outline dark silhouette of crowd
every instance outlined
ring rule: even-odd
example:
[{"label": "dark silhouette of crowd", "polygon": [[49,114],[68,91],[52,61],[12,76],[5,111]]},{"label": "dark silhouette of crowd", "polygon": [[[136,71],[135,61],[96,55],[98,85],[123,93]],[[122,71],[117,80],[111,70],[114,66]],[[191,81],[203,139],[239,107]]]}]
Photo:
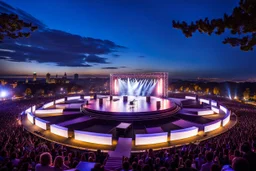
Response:
[{"label": "dark silhouette of crowd", "polygon": [[[184,146],[155,151],[151,149],[140,153],[132,153],[130,157],[123,158],[123,168],[118,169],[124,171],[213,171],[256,171],[256,108],[250,105],[246,105],[233,101],[224,101],[219,102],[233,111],[236,115],[238,122],[235,126],[226,132],[220,135],[201,142],[193,143]],[[45,103],[45,99],[31,99],[18,101],[0,102],[0,171],[7,171],[12,170],[19,171],[36,170],[34,171],[54,170],[58,171],[70,169],[76,167],[80,161],[95,162],[94,171],[103,171],[108,155],[98,150],[97,152],[80,150],[69,148],[55,143],[49,142],[30,133],[24,130],[19,119],[20,112],[35,104]],[[48,98],[49,101],[54,99]]]},{"label": "dark silhouette of crowd", "polygon": [[[97,167],[103,170],[102,164],[103,165],[108,154],[103,153],[99,150],[96,152],[81,150],[74,149],[63,146],[55,143],[49,142],[32,134],[25,130],[23,128],[19,119],[21,112],[25,110],[29,107],[36,104],[43,104],[47,99],[44,98],[40,99],[34,99],[15,101],[0,102],[0,123],[1,127],[0,132],[0,171],[7,171],[11,170],[20,171],[26,171],[30,170],[43,171],[51,170],[58,171],[70,169],[75,168],[80,161],[86,161],[98,163]],[[54,98],[47,98],[48,101],[54,100]]]}]

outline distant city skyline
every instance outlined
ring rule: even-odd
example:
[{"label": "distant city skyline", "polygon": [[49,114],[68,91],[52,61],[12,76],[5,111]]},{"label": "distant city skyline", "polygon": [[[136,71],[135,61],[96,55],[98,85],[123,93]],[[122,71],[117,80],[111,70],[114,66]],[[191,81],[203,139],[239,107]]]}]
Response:
[{"label": "distant city skyline", "polygon": [[149,1],[136,1],[134,0],[123,2],[117,0],[105,1],[87,1],[77,0],[73,1],[65,0],[61,1],[55,0],[35,1],[29,0],[25,1],[9,0],[4,0],[0,2],[1,12],[16,13],[23,19],[36,25],[40,28],[28,38],[12,40],[5,39],[0,48],[0,76],[28,75],[32,75],[33,72],[37,72],[38,78],[44,76],[49,72],[52,76],[57,74],[61,75],[67,72],[68,76],[77,73],[82,76],[85,75],[98,75],[107,76],[111,73],[130,72],[169,72],[170,78],[192,79],[201,78],[225,80],[242,80],[255,79],[256,68],[254,66],[256,59],[256,51],[244,52],[237,48],[222,44],[222,40],[231,34],[227,33],[221,36],[208,36],[197,33],[192,38],[188,39],[178,30],[172,28],[172,20],[182,20],[190,22],[204,17],[215,18],[222,17],[224,13],[231,13],[234,7],[238,5],[239,0],[211,0],[207,1],[199,0],[189,2],[169,0]]}]

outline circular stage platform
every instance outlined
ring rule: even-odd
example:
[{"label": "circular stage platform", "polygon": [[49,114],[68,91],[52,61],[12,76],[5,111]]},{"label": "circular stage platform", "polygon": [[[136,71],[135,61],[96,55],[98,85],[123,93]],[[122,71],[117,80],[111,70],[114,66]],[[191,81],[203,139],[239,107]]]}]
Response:
[{"label": "circular stage platform", "polygon": [[[89,101],[82,106],[82,110],[85,114],[102,119],[109,120],[127,121],[131,122],[148,120],[163,119],[171,116],[178,112],[180,108],[173,102],[169,99],[162,98],[156,97],[134,96],[97,96],[97,99],[85,99]],[[147,98],[151,100],[147,101]]]},{"label": "circular stage platform", "polygon": [[48,102],[43,105],[38,105],[32,106],[25,111],[21,117],[24,128],[34,134],[48,140],[75,148],[95,150],[100,149],[110,151],[120,148],[123,143],[118,141],[130,142],[130,147],[126,146],[121,148],[129,149],[134,152],[150,148],[159,149],[171,147],[199,141],[218,135],[230,129],[236,122],[236,118],[228,108],[211,99],[205,99],[194,97],[185,97],[181,99],[153,97],[148,98],[143,96],[127,96],[127,100],[122,96],[115,96],[99,95],[92,97],[91,96],[77,95],[78,96],[67,97]]}]

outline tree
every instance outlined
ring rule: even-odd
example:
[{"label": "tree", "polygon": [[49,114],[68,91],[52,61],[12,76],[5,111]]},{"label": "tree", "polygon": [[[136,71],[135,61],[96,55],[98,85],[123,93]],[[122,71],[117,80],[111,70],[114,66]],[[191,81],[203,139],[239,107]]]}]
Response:
[{"label": "tree", "polygon": [[250,96],[250,89],[249,88],[245,88],[247,89],[243,92],[244,100],[249,100]]},{"label": "tree", "polygon": [[209,88],[206,88],[205,91],[206,94],[209,94],[210,90]]},{"label": "tree", "polygon": [[19,38],[22,37],[29,37],[31,32],[36,30],[39,27],[35,26],[31,26],[33,25],[30,23],[24,22],[24,21],[19,19],[18,15],[14,14],[12,14],[0,13],[0,42],[3,41],[5,37],[7,37],[13,39]]},{"label": "tree", "polygon": [[185,90],[185,92],[189,92],[190,90],[190,88],[188,86]]},{"label": "tree", "polygon": [[77,86],[73,86],[71,89],[71,92],[77,93],[78,89]]},{"label": "tree", "polygon": [[25,95],[28,96],[32,94],[32,92],[30,88],[27,88],[25,91]]},{"label": "tree", "polygon": [[214,95],[219,95],[220,93],[220,89],[218,87],[214,87],[213,92]]},{"label": "tree", "polygon": [[181,91],[183,91],[183,86],[182,86],[178,89]]},{"label": "tree", "polygon": [[45,93],[44,89],[39,89],[38,92],[39,95],[43,96]]},{"label": "tree", "polygon": [[253,50],[253,48],[256,44],[256,1],[252,0],[240,0],[239,5],[233,9],[233,13],[229,15],[225,13],[223,18],[219,18],[210,20],[207,18],[198,20],[189,24],[184,21],[180,22],[178,21],[173,21],[173,27],[181,30],[187,38],[192,37],[192,34],[197,31],[210,35],[213,33],[220,35],[224,33],[226,29],[230,30],[231,34],[235,37],[228,37],[224,39],[223,44],[230,44],[232,47],[239,46],[241,50],[246,51]]},{"label": "tree", "polygon": [[199,86],[195,84],[194,86],[194,90],[197,92],[198,91],[200,87]]}]

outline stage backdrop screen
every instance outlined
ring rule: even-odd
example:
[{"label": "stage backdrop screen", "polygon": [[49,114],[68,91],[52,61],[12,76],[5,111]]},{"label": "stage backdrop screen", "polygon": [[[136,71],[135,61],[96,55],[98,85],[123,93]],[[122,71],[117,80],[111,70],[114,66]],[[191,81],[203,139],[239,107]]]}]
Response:
[{"label": "stage backdrop screen", "polygon": [[118,90],[118,95],[126,95],[143,96],[147,96],[151,95],[156,96],[157,94],[157,86],[158,80],[156,79],[142,79],[130,78],[124,79],[120,78],[116,81],[118,82],[117,84],[119,91]]},{"label": "stage backdrop screen", "polygon": [[161,97],[167,97],[168,93],[168,73],[164,72],[154,72],[152,73],[136,73],[110,74],[110,95],[119,95],[140,96],[149,96],[149,95]]}]

